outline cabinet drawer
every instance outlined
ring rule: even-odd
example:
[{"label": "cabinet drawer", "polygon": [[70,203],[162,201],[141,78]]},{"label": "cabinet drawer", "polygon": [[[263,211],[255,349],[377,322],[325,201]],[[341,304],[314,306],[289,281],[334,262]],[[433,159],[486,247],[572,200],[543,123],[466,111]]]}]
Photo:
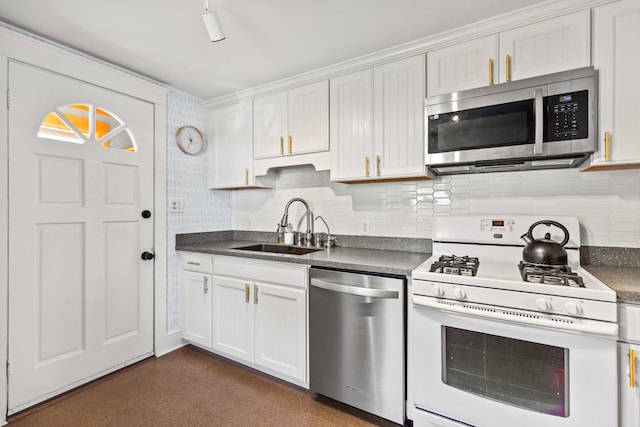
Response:
[{"label": "cabinet drawer", "polygon": [[207,254],[186,252],[182,252],[182,269],[189,271],[207,273],[212,273],[213,269],[213,259],[212,255]]},{"label": "cabinet drawer", "polygon": [[303,265],[236,257],[215,256],[214,273],[217,276],[235,277],[250,280],[275,283],[302,288],[307,288],[308,266]]},{"label": "cabinet drawer", "polygon": [[618,304],[618,322],[620,327],[619,332],[619,339],[620,341],[640,343],[640,305],[624,304]]}]

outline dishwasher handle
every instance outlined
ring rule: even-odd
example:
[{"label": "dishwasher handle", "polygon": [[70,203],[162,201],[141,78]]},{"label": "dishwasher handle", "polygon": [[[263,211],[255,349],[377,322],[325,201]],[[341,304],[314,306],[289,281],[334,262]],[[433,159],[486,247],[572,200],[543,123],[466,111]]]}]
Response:
[{"label": "dishwasher handle", "polygon": [[370,288],[366,288],[343,285],[314,278],[312,278],[310,282],[311,286],[317,287],[331,291],[365,297],[379,298],[398,299],[399,291]]}]

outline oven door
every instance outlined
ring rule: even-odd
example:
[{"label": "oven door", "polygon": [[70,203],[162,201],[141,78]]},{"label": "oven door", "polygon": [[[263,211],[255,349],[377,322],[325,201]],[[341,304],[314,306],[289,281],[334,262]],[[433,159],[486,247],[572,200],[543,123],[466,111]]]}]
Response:
[{"label": "oven door", "polygon": [[529,321],[528,313],[413,295],[413,373],[415,417],[416,424],[425,426],[456,425],[456,421],[477,426],[616,426],[617,422],[616,325],[605,322],[586,321],[572,330],[565,330],[557,319],[558,327],[545,325],[545,320],[530,312],[538,319]]}]

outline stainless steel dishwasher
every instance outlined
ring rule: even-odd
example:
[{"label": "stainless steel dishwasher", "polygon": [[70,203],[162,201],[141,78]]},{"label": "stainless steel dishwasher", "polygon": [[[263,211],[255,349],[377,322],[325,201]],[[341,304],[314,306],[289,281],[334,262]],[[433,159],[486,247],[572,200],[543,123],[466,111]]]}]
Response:
[{"label": "stainless steel dishwasher", "polygon": [[400,424],[404,424],[405,414],[405,278],[398,276],[384,276],[311,267],[310,272],[310,390]]}]

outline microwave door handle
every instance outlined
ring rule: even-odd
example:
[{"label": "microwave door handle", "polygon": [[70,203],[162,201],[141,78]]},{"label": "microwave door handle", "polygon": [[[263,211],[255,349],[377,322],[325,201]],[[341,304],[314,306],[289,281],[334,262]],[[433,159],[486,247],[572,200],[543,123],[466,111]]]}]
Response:
[{"label": "microwave door handle", "polygon": [[542,88],[536,88],[534,91],[534,98],[535,120],[535,132],[534,151],[534,155],[543,155],[543,101]]}]

